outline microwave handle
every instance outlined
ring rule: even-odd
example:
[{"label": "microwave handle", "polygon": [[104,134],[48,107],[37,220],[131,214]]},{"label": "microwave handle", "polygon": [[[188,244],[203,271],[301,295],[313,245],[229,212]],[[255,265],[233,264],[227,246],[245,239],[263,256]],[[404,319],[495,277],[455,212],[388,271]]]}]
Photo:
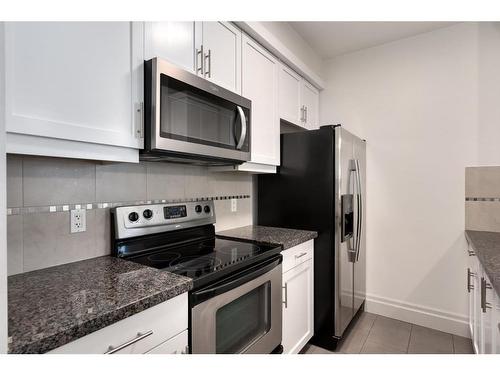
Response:
[{"label": "microwave handle", "polygon": [[236,149],[241,149],[246,138],[247,132],[247,128],[246,117],[243,110],[240,106],[237,106],[237,108],[239,115],[241,123],[241,127],[242,127],[240,138],[236,146]]}]

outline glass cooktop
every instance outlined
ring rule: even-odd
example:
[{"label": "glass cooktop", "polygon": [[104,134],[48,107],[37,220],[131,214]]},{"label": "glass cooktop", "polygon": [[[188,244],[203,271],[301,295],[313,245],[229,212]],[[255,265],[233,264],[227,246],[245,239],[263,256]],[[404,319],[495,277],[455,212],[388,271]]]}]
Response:
[{"label": "glass cooktop", "polygon": [[213,279],[214,275],[220,276],[243,268],[258,261],[263,260],[271,256],[280,252],[281,248],[272,246],[214,238],[208,240],[191,243],[181,246],[169,247],[138,256],[127,259],[141,264],[192,278],[195,284],[200,284],[202,279]]}]

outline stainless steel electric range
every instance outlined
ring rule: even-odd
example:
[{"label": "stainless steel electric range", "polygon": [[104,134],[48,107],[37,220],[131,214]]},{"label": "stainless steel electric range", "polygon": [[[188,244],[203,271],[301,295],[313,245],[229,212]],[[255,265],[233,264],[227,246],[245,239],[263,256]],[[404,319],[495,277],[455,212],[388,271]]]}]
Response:
[{"label": "stainless steel electric range", "polygon": [[282,333],[282,290],[281,285],[282,273],[280,247],[215,238],[215,215],[213,201],[172,203],[117,207],[112,210],[112,217],[114,233],[113,255],[124,259],[192,278],[194,286],[190,294],[190,340],[189,345],[191,353],[256,353],[263,354],[279,351]]}]

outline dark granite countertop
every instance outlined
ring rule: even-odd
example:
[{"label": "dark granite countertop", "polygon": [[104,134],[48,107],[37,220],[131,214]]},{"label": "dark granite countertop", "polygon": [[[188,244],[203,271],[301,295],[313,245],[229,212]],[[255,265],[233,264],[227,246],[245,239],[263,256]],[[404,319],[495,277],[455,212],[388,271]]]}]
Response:
[{"label": "dark granite countertop", "polygon": [[283,228],[271,227],[254,225],[250,225],[216,233],[217,236],[221,238],[234,239],[240,239],[280,246],[285,250],[317,237],[318,236],[317,232],[313,231],[300,230]]},{"label": "dark granite countertop", "polygon": [[167,300],[192,289],[192,280],[188,278],[109,256],[105,256],[11,276],[8,279],[8,315],[9,353],[44,353]]},{"label": "dark granite countertop", "polygon": [[476,254],[496,292],[500,296],[500,232],[473,231],[467,230],[465,232],[468,241]]}]

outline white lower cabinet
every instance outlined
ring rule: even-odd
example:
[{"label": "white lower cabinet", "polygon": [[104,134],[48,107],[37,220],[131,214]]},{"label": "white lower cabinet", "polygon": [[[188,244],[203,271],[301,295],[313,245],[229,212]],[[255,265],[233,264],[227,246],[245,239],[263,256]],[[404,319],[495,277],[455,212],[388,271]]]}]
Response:
[{"label": "white lower cabinet", "polygon": [[184,293],[167,301],[152,307],[62,346],[48,352],[55,354],[131,354],[154,353],[187,353],[188,305],[188,293]]},{"label": "white lower cabinet", "polygon": [[313,240],[283,251],[283,314],[282,343],[285,354],[294,354],[299,352],[312,337],[314,332],[313,307],[314,290],[313,275]]},{"label": "white lower cabinet", "polygon": [[186,330],[149,351],[145,354],[189,354],[188,341],[188,330]]},{"label": "white lower cabinet", "polygon": [[[467,288],[469,296],[469,328],[475,352],[479,354],[500,354],[500,300],[482,266],[476,256],[469,256],[469,266],[467,270]],[[471,250],[469,254],[474,254]]]}]

